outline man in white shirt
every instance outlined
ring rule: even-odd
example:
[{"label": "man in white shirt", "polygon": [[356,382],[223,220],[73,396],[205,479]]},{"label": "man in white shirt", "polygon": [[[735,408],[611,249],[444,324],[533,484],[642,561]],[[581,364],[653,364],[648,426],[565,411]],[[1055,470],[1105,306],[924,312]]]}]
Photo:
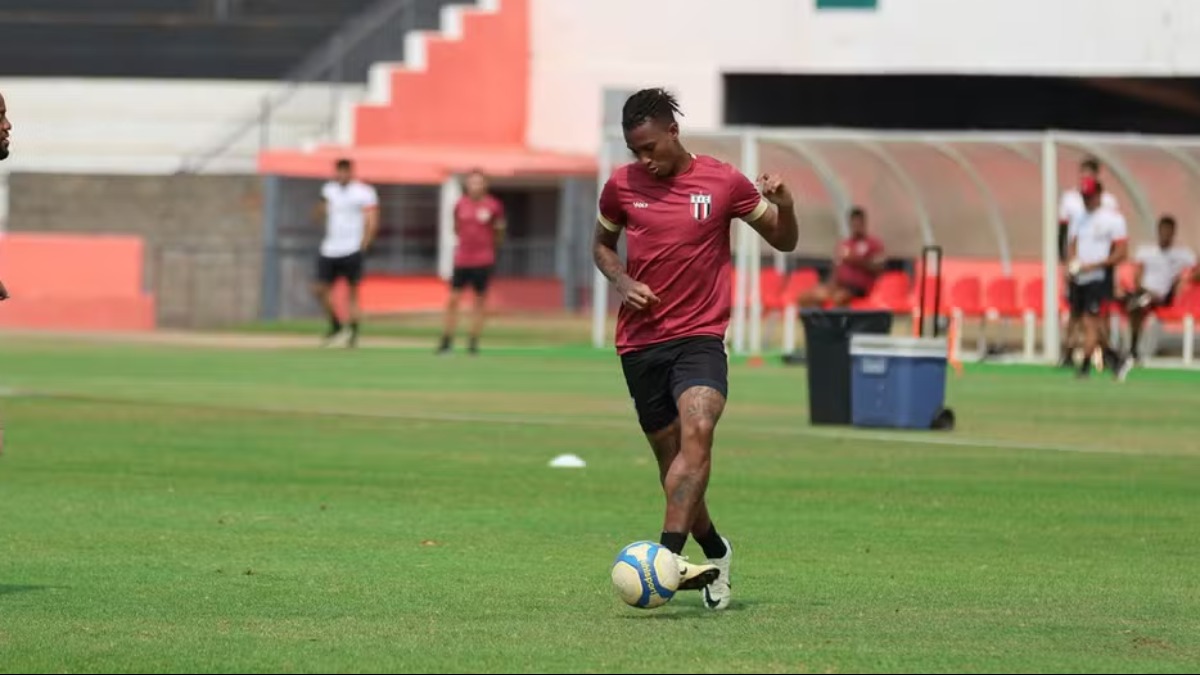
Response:
[{"label": "man in white shirt", "polygon": [[1196,266],[1197,260],[1195,253],[1189,248],[1175,243],[1177,224],[1173,216],[1163,215],[1158,222],[1158,243],[1140,246],[1134,258],[1136,263],[1135,278],[1138,287],[1124,297],[1125,309],[1129,316],[1131,332],[1131,356],[1133,360],[1140,358],[1138,347],[1141,331],[1148,316],[1155,308],[1171,306],[1176,291],[1186,272]]},{"label": "man in white shirt", "polygon": [[[323,185],[318,212],[325,220],[325,236],[321,244],[314,293],[329,318],[330,326],[325,342],[327,346],[342,344],[352,347],[357,344],[361,311],[359,303],[358,288],[363,272],[363,255],[375,237],[378,227],[378,198],[374,188],[353,178],[353,166],[349,160],[343,159],[336,163],[336,179]],[[338,278],[344,278],[349,288],[349,331],[345,330],[331,301],[331,288]]]},{"label": "man in white shirt", "polygon": [[[1068,234],[1071,223],[1086,214],[1085,201],[1078,186],[1077,187],[1063,192],[1060,200],[1059,213],[1059,254],[1061,262],[1067,263]],[[1080,319],[1072,312],[1064,338],[1063,357],[1062,365],[1070,365],[1072,351],[1082,346],[1082,333]],[[1079,186],[1083,185],[1085,181],[1098,181],[1101,167],[1099,162],[1095,157],[1087,156],[1079,164]],[[1114,195],[1106,190],[1101,197],[1101,207],[1119,212],[1119,205]],[[1069,305],[1074,306],[1075,285],[1071,276],[1067,275],[1065,286]],[[1113,285],[1114,278],[1112,267],[1106,271],[1109,287]]]},{"label": "man in white shirt", "polygon": [[1127,230],[1125,221],[1118,211],[1102,207],[1103,186],[1097,180],[1084,178],[1080,190],[1085,206],[1084,213],[1071,222],[1068,237],[1068,269],[1075,287],[1071,310],[1072,317],[1078,319],[1083,330],[1084,359],[1079,372],[1081,377],[1089,376],[1094,352],[1101,348],[1106,359],[1115,364],[1114,373],[1128,372],[1128,366],[1122,362],[1103,336],[1101,315],[1105,301],[1112,299],[1112,287],[1106,271],[1121,263],[1127,256]]}]

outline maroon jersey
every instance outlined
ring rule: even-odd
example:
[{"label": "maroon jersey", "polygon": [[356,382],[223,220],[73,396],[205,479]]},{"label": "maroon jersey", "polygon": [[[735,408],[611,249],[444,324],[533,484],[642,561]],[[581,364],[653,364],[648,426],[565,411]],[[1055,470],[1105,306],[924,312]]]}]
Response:
[{"label": "maroon jersey", "polygon": [[619,312],[616,335],[617,352],[623,354],[677,338],[706,335],[724,338],[731,314],[731,246],[730,225],[733,218],[757,220],[769,207],[753,184],[733,166],[704,155],[694,157],[689,169],[665,180],[651,175],[638,163],[619,167],[605,184],[599,200],[600,224],[613,231],[627,230],[627,274],[636,281],[646,284],[661,302],[644,310],[633,310],[623,305]]},{"label": "maroon jersey", "polygon": [[455,230],[458,240],[454,258],[454,266],[460,268],[470,268],[489,267],[495,263],[495,242],[497,222],[504,217],[503,205],[490,194],[477,201],[467,196],[460,198],[455,208]]},{"label": "maroon jersey", "polygon": [[851,237],[844,240],[839,244],[839,256],[842,261],[835,270],[834,276],[835,282],[839,285],[868,293],[872,290],[877,276],[875,272],[865,267],[863,263],[877,260],[884,250],[882,241],[870,234],[861,239]]}]

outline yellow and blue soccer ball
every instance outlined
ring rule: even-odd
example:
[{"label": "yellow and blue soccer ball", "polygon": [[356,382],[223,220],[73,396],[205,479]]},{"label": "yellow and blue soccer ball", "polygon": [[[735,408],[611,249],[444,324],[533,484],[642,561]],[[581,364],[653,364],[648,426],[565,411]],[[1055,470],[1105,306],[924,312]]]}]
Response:
[{"label": "yellow and blue soccer ball", "polygon": [[630,606],[647,609],[658,607],[666,603],[674,596],[680,581],[678,564],[670,550],[656,543],[648,541],[640,541],[628,545],[619,552],[613,564],[611,574],[613,586],[619,598]]}]

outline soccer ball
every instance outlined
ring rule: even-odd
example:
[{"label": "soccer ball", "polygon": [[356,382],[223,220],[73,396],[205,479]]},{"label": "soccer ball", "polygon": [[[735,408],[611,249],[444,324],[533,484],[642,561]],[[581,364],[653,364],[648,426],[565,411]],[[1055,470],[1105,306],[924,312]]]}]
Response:
[{"label": "soccer ball", "polygon": [[628,545],[619,552],[612,566],[611,576],[614,589],[623,602],[631,606],[646,609],[658,607],[666,603],[674,596],[680,581],[678,565],[672,552],[659,544],[648,541],[640,541]]}]

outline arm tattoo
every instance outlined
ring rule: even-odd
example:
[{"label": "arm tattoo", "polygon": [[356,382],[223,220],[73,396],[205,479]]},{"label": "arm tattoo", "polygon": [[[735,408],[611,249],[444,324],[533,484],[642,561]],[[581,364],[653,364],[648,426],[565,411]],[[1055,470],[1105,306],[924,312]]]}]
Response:
[{"label": "arm tattoo", "polygon": [[619,277],[625,273],[625,269],[616,251],[599,242],[594,246],[594,260],[597,267],[610,282],[615,282]]},{"label": "arm tattoo", "polygon": [[625,274],[625,268],[616,249],[619,238],[619,233],[612,233],[602,226],[597,224],[593,248],[593,256],[596,266],[610,282],[615,282]]},{"label": "arm tattoo", "polygon": [[793,252],[798,244],[799,232],[798,221],[794,205],[788,208],[779,208],[777,242],[769,242],[778,250],[784,252]]}]

